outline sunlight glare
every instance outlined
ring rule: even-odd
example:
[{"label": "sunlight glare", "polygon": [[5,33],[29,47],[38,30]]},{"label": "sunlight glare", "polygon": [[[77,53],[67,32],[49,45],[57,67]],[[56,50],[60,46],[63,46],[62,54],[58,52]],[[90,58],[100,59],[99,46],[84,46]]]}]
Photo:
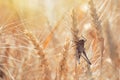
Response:
[{"label": "sunlight glare", "polygon": [[84,26],[85,30],[86,30],[90,29],[91,25],[90,23],[86,23]]},{"label": "sunlight glare", "polygon": [[81,5],[81,7],[82,11],[87,12],[88,10],[88,5],[86,4],[85,4]]},{"label": "sunlight glare", "polygon": [[44,5],[45,3],[45,7],[46,15],[47,16],[49,23],[50,21],[50,25],[53,25],[54,21],[54,12],[53,14],[54,8],[54,2],[51,0],[45,0]]}]

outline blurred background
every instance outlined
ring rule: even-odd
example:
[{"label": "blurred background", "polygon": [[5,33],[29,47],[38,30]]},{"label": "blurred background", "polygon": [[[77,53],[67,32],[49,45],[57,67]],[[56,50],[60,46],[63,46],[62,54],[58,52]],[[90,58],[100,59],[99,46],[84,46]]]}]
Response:
[{"label": "blurred background", "polygon": [[[120,73],[120,68],[119,64],[120,60],[120,56],[119,52],[120,48],[120,26],[119,28],[120,22],[120,0],[4,0],[0,0],[0,80],[119,80]],[[77,63],[74,55],[75,53],[73,38],[71,27],[76,28],[76,26],[78,31],[78,35],[79,40],[83,35],[87,40],[85,44],[85,49],[86,53],[92,64],[91,66],[87,64],[85,60],[81,57],[80,64]],[[100,31],[95,28],[99,25],[97,24],[101,25],[102,32],[100,33],[102,40],[98,38],[97,32]],[[75,27],[73,24],[73,20],[77,24]],[[75,10],[75,14],[72,14],[73,10]],[[75,15],[75,19],[72,18],[73,15]],[[89,2],[93,1],[93,5]],[[97,18],[94,17],[97,16]]]}]

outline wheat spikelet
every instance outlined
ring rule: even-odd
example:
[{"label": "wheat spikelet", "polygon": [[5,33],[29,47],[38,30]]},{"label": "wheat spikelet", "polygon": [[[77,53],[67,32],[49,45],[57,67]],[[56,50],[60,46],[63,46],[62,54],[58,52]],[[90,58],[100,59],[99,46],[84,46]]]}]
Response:
[{"label": "wheat spikelet", "polygon": [[44,75],[45,76],[41,76],[44,77],[40,79],[46,80],[50,80],[51,79],[50,74],[51,74],[49,69],[49,65],[47,59],[45,58],[45,54],[40,46],[38,41],[37,40],[32,34],[28,32],[24,32],[29,39],[30,41],[31,39],[31,41],[34,45],[36,50],[38,50],[38,55],[40,56],[40,60],[41,60],[40,66]]},{"label": "wheat spikelet", "polygon": [[66,40],[66,42],[64,46],[63,53],[62,51],[63,55],[62,53],[62,59],[59,64],[59,79],[57,80],[69,80],[67,79],[68,67],[67,62],[68,54],[69,46],[70,44],[68,40]]},{"label": "wheat spikelet", "polygon": [[96,8],[94,6],[93,0],[90,0],[89,4],[90,6],[90,11],[91,13],[90,14],[92,18],[92,22],[96,29],[97,33],[97,38],[99,42],[100,50],[101,55],[100,53],[101,57],[101,74],[100,72],[101,79],[103,74],[102,72],[103,58],[104,42],[104,39],[102,35],[102,28],[101,24],[99,20],[99,18],[97,14]]}]

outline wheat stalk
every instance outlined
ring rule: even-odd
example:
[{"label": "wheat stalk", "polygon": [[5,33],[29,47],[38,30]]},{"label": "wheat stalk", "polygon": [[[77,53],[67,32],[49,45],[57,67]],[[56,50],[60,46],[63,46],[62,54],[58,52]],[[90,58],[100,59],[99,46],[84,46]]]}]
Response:
[{"label": "wheat stalk", "polygon": [[113,73],[115,76],[114,80],[119,80],[119,74],[118,76],[119,73],[119,69],[118,71],[119,67],[119,63],[120,59],[119,61],[119,55],[117,51],[116,46],[117,46],[115,42],[114,37],[112,37],[112,34],[110,30],[110,26],[111,26],[109,22],[107,21],[109,20],[106,20],[105,25],[105,33],[107,38],[107,42],[109,49],[109,51],[110,55],[109,53],[113,66],[114,72]]},{"label": "wheat stalk", "polygon": [[64,46],[63,52],[61,53],[63,53],[62,56],[63,56],[62,59],[59,64],[59,80],[69,80],[67,79],[68,67],[67,62],[68,54],[69,46],[70,44],[68,40],[66,40],[66,42]]},{"label": "wheat stalk", "polygon": [[[77,14],[76,16],[75,12],[76,14],[75,9],[73,9],[72,14],[72,24],[71,31],[73,39],[73,41],[74,43],[79,40],[78,34],[77,23],[77,19],[76,21]],[[77,65],[77,61],[75,57],[75,75],[74,79],[77,80],[79,80],[79,74],[77,73],[79,73],[77,69],[78,69]],[[76,52],[76,50],[74,51]],[[76,55],[76,53],[74,54]]]},{"label": "wheat stalk", "polygon": [[89,3],[90,7],[90,11],[91,13],[90,14],[92,18],[92,21],[93,25],[95,28],[97,32],[96,31],[97,35],[97,38],[99,42],[100,47],[101,59],[101,74],[100,72],[101,79],[103,74],[102,72],[103,58],[104,44],[104,39],[102,34],[102,30],[101,21],[100,23],[99,19],[96,9],[94,5],[93,0],[90,0]]}]

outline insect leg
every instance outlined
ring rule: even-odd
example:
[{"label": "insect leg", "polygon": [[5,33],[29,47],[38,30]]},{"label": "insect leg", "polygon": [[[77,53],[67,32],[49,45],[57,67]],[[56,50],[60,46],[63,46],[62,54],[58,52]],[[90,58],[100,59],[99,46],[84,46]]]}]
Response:
[{"label": "insect leg", "polygon": [[87,60],[87,61],[91,66],[91,63],[88,58],[85,51],[83,51],[83,53],[86,58],[85,60]]},{"label": "insect leg", "polygon": [[80,61],[81,53],[78,53],[79,57],[79,63],[80,65]]},{"label": "insect leg", "polygon": [[80,64],[80,59],[81,53],[78,53],[78,51],[76,51],[76,58],[79,64]]}]

